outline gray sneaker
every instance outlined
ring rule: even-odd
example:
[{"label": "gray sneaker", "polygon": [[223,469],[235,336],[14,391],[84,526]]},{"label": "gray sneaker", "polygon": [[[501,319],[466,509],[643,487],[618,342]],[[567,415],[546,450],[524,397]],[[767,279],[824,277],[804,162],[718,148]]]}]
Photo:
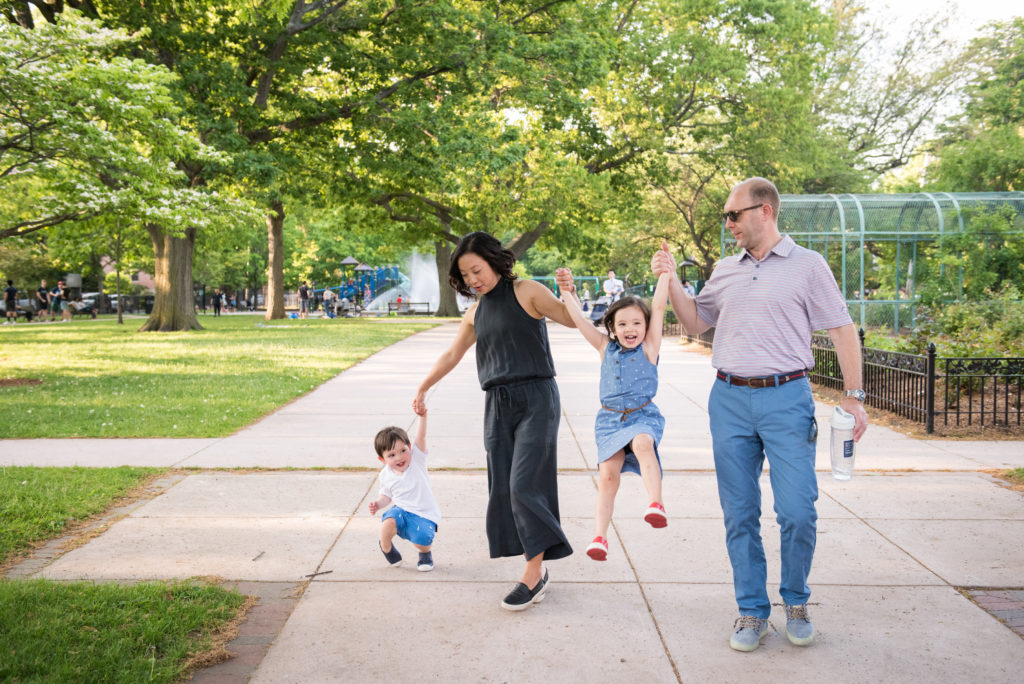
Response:
[{"label": "gray sneaker", "polygon": [[737,651],[750,652],[756,650],[760,644],[760,639],[768,632],[768,620],[750,616],[740,616],[734,624],[735,631],[730,640],[730,646]]},{"label": "gray sneaker", "polygon": [[786,630],[787,636],[792,644],[800,646],[804,646],[810,644],[813,640],[815,633],[814,628],[807,611],[806,604],[794,606],[785,605],[785,610],[787,618],[787,623]]}]

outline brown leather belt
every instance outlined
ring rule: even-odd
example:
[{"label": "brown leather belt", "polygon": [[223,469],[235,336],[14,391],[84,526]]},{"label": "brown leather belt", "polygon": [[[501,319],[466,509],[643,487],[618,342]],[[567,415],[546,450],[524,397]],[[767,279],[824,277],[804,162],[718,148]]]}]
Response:
[{"label": "brown leather belt", "polygon": [[644,407],[652,403],[653,401],[649,400],[641,405],[637,407],[629,409],[621,410],[615,409],[602,405],[602,408],[610,411],[622,414],[621,422],[625,422],[626,418],[632,413],[638,411]]},{"label": "brown leather belt", "polygon": [[805,370],[800,370],[789,373],[754,377],[743,377],[724,373],[718,370],[716,374],[718,379],[733,385],[755,388],[773,387],[780,386],[790,381],[806,377],[809,373]]}]

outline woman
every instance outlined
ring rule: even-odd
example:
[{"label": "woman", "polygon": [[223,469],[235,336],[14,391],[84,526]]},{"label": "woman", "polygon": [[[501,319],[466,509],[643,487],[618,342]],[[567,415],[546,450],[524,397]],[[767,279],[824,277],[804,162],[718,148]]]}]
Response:
[{"label": "woman", "polygon": [[495,237],[480,231],[463,236],[453,254],[448,278],[454,290],[468,297],[476,293],[477,300],[464,315],[454,342],[439,358],[418,389],[412,405],[417,412],[424,408],[425,393],[457,365],[469,348],[476,342],[478,375],[485,397],[485,447],[487,452],[489,492],[486,526],[491,558],[524,555],[527,563],[520,582],[502,601],[502,607],[516,612],[542,600],[549,578],[542,565],[544,559],[557,560],[573,553],[559,522],[556,449],[560,412],[560,402],[544,317],[575,328],[566,307],[544,286],[532,280],[517,280],[512,270],[516,258]]}]

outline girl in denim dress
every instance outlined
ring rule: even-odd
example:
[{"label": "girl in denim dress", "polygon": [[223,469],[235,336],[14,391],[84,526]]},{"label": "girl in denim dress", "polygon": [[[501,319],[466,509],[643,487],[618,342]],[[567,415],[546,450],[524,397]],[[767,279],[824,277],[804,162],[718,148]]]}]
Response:
[{"label": "girl in denim dress", "polygon": [[658,388],[657,364],[661,345],[664,315],[667,303],[669,276],[660,276],[650,307],[638,297],[623,297],[610,306],[603,320],[606,333],[593,328],[579,307],[569,271],[559,268],[561,296],[581,333],[602,357],[600,388],[601,407],[595,421],[595,440],[598,447],[599,481],[595,515],[595,537],[587,549],[588,556],[597,561],[606,560],[608,551],[607,533],[622,472],[632,472],[641,475],[650,503],[644,511],[644,520],[656,528],[666,527],[667,519],[662,499],[662,471],[657,447],[662,437],[665,421],[653,400]]}]

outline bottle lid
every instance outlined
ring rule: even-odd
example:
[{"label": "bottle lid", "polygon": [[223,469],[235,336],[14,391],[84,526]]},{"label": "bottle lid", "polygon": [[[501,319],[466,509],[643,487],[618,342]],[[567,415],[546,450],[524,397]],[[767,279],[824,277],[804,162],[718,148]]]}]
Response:
[{"label": "bottle lid", "polygon": [[835,406],[830,421],[832,427],[836,429],[854,429],[856,424],[855,417],[841,408],[840,406]]}]

